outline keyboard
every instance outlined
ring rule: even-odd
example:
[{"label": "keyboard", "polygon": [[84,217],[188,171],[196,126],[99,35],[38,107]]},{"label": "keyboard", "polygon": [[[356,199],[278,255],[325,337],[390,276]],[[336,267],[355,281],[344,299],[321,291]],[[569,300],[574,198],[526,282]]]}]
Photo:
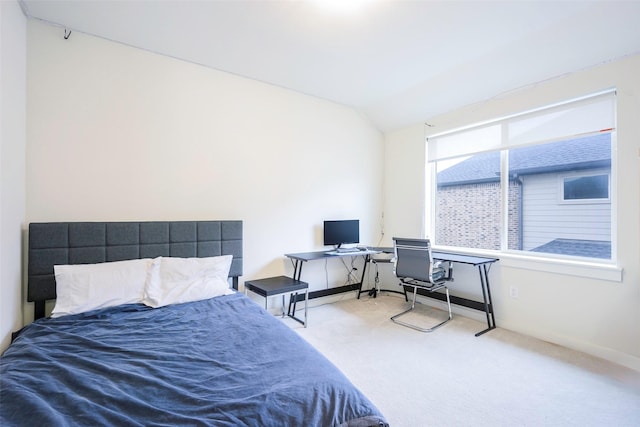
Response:
[{"label": "keyboard", "polygon": [[337,248],[335,251],[335,252],[340,253],[356,253],[361,251],[360,249],[356,248]]}]

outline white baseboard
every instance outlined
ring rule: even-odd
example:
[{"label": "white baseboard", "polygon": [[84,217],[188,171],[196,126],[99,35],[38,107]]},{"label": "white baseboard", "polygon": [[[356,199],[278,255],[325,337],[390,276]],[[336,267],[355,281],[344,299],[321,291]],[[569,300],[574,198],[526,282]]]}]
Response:
[{"label": "white baseboard", "polygon": [[511,324],[508,322],[497,322],[499,327],[536,338],[548,342],[578,351],[594,356],[639,372],[640,372],[640,358],[632,355],[609,348],[600,346],[595,344],[578,340],[571,337],[560,335],[544,330],[540,330],[533,328],[524,328],[520,325]]},{"label": "white baseboard", "polygon": [[[532,328],[523,327],[498,318],[496,321],[497,328],[501,328],[532,337],[600,358],[636,371],[640,373],[640,358],[632,355],[609,348],[600,346],[595,344],[578,340],[571,337],[555,334],[549,331]],[[482,322],[486,324],[486,316],[484,312],[452,304],[452,311],[454,315],[458,315]],[[440,309],[446,310],[446,302],[435,300],[418,296],[418,300],[424,304]]]}]

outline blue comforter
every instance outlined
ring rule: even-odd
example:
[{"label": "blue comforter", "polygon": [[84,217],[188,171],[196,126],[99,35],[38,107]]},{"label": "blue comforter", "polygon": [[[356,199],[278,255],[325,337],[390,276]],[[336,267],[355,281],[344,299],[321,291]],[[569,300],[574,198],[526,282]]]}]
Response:
[{"label": "blue comforter", "polygon": [[383,417],[368,399],[356,389],[340,371],[292,330],[242,294],[235,294],[207,300],[152,309],[142,305],[126,305],[53,319],[41,319],[26,327],[0,359],[0,425],[97,426],[350,426],[387,425]]}]

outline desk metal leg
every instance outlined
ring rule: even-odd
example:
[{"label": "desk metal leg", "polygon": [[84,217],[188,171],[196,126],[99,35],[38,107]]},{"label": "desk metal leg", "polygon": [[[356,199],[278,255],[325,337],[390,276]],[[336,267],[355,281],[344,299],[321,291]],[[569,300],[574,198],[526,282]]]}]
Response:
[{"label": "desk metal leg", "polygon": [[478,266],[483,298],[484,307],[486,315],[488,328],[475,334],[476,337],[481,335],[495,328],[495,318],[493,309],[493,305],[491,295],[487,267],[486,263]]},{"label": "desk metal leg", "polygon": [[363,269],[361,277],[359,284],[357,296],[357,299],[359,299],[362,292],[369,292],[368,290],[362,291],[362,286],[364,282],[367,266],[369,263],[370,259],[370,255],[366,255],[364,261]]},{"label": "desk metal leg", "polygon": [[367,265],[368,264],[374,264],[376,267],[376,275],[375,280],[374,287],[368,290],[362,290],[362,285],[364,282],[364,274],[361,281],[360,288],[358,295],[358,300],[361,293],[368,292],[370,297],[371,296],[375,299],[380,292],[395,293],[399,294],[404,296],[406,302],[410,301],[408,295],[406,288],[399,283],[398,284],[402,289],[402,291],[391,289],[380,289],[378,270],[377,264],[380,263],[388,264],[392,262],[390,260],[376,261],[375,259],[369,258]]},{"label": "desk metal leg", "polygon": [[293,277],[295,280],[300,280],[303,263],[303,261],[296,259],[294,262],[294,266]]},{"label": "desk metal leg", "polygon": [[[294,294],[290,294],[289,302],[288,306],[288,310],[287,312],[289,317],[293,317],[295,315],[297,302],[298,298],[298,294],[297,292]],[[284,298],[283,300],[283,308],[284,306]]]}]

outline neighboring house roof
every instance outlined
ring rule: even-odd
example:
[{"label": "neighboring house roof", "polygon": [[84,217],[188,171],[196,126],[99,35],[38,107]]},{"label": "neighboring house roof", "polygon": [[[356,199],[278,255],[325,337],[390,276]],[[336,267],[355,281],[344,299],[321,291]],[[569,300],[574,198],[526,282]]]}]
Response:
[{"label": "neighboring house roof", "polygon": [[446,186],[472,184],[487,182],[497,182],[501,179],[499,178],[500,164],[500,152],[489,152],[475,155],[453,166],[452,166],[437,174],[437,182],[438,186]]},{"label": "neighboring house roof", "polygon": [[[552,143],[535,145],[509,150],[509,166],[512,176],[555,172],[566,170],[576,170],[610,166],[611,160],[610,133],[605,133]],[[483,183],[484,182],[499,182],[500,160],[500,152],[489,152],[475,155],[438,173],[438,186],[446,186]]]},{"label": "neighboring house roof", "polygon": [[603,259],[611,259],[611,241],[605,241],[582,240],[574,239],[565,239],[559,238],[531,250],[533,252],[537,252],[558,254],[578,256]]}]

